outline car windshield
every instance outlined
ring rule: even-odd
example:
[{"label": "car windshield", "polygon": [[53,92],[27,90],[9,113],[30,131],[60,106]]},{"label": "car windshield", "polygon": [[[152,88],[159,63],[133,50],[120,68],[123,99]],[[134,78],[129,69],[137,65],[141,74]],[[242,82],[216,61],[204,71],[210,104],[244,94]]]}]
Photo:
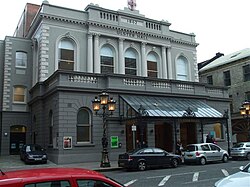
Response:
[{"label": "car windshield", "polygon": [[37,151],[41,151],[42,150],[41,146],[35,145],[28,145],[26,148],[26,152]]},{"label": "car windshield", "polygon": [[244,146],[244,144],[243,143],[239,143],[233,146],[235,148],[239,148]]},{"label": "car windshield", "polygon": [[195,151],[196,151],[196,147],[193,145],[188,145],[186,149],[186,151],[190,152]]}]

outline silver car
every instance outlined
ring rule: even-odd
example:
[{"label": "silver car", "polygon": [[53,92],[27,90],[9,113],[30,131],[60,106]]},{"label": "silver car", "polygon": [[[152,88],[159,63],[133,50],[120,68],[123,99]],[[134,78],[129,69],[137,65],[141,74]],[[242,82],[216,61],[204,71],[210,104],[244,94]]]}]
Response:
[{"label": "silver car", "polygon": [[208,162],[213,161],[220,161],[227,162],[229,157],[229,155],[227,151],[212,143],[201,143],[199,144],[193,144],[187,145],[187,147],[184,153],[184,163],[197,163],[203,165],[204,165]]},{"label": "silver car", "polygon": [[233,160],[237,160],[239,158],[245,158],[249,160],[250,160],[250,142],[239,142],[241,143],[237,143],[235,146],[234,145],[232,149],[231,147],[231,156]]}]

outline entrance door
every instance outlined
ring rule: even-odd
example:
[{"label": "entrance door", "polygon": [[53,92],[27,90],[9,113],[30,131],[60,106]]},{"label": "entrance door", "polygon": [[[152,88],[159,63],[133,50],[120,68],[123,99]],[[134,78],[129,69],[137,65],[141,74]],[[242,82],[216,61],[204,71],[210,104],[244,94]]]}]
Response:
[{"label": "entrance door", "polygon": [[20,148],[26,143],[26,127],[22,126],[12,126],[10,130],[10,151],[9,151],[11,155],[18,155],[19,153]]},{"label": "entrance door", "polygon": [[186,148],[186,145],[190,144],[197,143],[197,140],[196,135],[197,137],[196,130],[196,124],[191,122],[189,123],[181,123],[180,126],[180,132],[181,142],[184,148],[185,146]]},{"label": "entrance door", "polygon": [[172,152],[173,150],[173,128],[171,124],[156,124],[155,127],[155,146],[159,148],[161,148],[167,151]]}]

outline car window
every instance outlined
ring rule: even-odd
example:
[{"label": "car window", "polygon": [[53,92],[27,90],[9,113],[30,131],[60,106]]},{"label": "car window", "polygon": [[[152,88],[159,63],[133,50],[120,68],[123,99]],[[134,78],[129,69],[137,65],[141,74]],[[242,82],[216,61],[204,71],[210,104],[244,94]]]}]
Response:
[{"label": "car window", "polygon": [[163,154],[165,152],[163,150],[156,148],[153,149],[153,150],[155,154]]},{"label": "car window", "polygon": [[139,154],[153,154],[154,153],[152,149],[146,149],[142,150]]},{"label": "car window", "polygon": [[102,181],[96,180],[77,180],[78,187],[111,187],[113,186]]},{"label": "car window", "polygon": [[205,145],[201,145],[201,149],[204,151],[210,151],[210,149],[208,145],[206,143]]},{"label": "car window", "polygon": [[196,146],[192,145],[188,145],[186,149],[187,153],[188,152],[196,151]]},{"label": "car window", "polygon": [[68,182],[70,181],[49,181],[47,182],[43,182],[28,184],[25,185],[25,187],[71,187],[70,183]]},{"label": "car window", "polygon": [[215,145],[211,144],[210,145],[211,150],[216,151],[220,151],[220,148]]},{"label": "car window", "polygon": [[234,146],[232,147],[236,148],[239,148],[244,146],[244,144],[243,143],[239,143]]},{"label": "car window", "polygon": [[250,147],[250,143],[245,145],[247,146],[245,147]]}]

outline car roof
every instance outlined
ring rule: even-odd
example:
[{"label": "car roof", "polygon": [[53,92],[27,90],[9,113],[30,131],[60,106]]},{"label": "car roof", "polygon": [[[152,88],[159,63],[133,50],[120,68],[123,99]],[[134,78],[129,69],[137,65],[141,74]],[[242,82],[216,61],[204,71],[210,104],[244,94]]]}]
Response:
[{"label": "car roof", "polygon": [[25,169],[21,170],[9,171],[5,172],[0,175],[0,183],[2,179],[3,181],[15,179],[16,180],[22,179],[24,181],[30,181],[37,180],[37,178],[41,179],[50,179],[70,177],[79,177],[79,175],[82,179],[83,177],[94,178],[98,177],[101,178],[105,177],[104,175],[95,171],[86,169],[78,168],[37,168],[33,169]]}]

